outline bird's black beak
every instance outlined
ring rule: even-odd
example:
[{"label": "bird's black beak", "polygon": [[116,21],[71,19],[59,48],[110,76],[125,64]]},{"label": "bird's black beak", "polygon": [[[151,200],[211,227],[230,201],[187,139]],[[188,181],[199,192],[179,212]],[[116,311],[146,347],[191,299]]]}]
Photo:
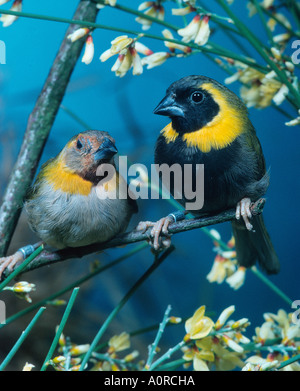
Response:
[{"label": "bird's black beak", "polygon": [[94,153],[94,157],[95,161],[106,160],[110,160],[118,151],[116,147],[112,141],[108,138],[105,138],[103,142],[96,152]]},{"label": "bird's black beak", "polygon": [[163,99],[154,110],[154,114],[162,115],[172,117],[184,117],[184,112],[181,106],[176,102],[175,97],[174,95],[166,95]]}]

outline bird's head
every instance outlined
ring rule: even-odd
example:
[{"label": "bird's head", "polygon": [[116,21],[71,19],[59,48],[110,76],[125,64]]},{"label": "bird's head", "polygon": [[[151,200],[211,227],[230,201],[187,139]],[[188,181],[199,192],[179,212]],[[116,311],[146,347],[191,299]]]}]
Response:
[{"label": "bird's head", "polygon": [[246,111],[245,105],[241,101],[234,93],[224,86],[213,79],[203,76],[187,76],[171,84],[167,90],[166,95],[154,110],[155,114],[167,116],[171,118],[175,130],[184,133],[189,132],[193,132],[202,128],[209,124],[218,117],[225,115],[229,110],[236,110],[237,114]]},{"label": "bird's head", "polygon": [[67,144],[60,154],[63,159],[66,169],[78,174],[83,178],[93,182],[96,175],[97,168],[103,163],[114,164],[114,155],[118,152],[115,145],[115,141],[107,132],[95,130],[88,130],[73,137]]}]

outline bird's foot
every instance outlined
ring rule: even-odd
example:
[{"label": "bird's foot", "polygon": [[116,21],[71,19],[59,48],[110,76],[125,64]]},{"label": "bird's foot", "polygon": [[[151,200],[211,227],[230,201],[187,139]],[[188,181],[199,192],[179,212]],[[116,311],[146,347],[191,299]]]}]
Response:
[{"label": "bird's foot", "polygon": [[[156,222],[146,221],[141,221],[135,229],[139,231],[145,232],[152,227],[150,233],[150,237],[148,241],[151,246],[155,251],[159,251],[170,247],[171,243],[171,239],[167,229],[169,225],[174,222],[173,218],[169,216],[162,218]],[[161,233],[163,233],[164,237],[161,237]]]},{"label": "bird's foot", "polygon": [[13,271],[16,266],[18,266],[28,257],[40,246],[44,243],[43,242],[39,242],[32,245],[28,245],[21,248],[14,254],[6,257],[0,258],[0,282],[2,277],[3,272],[7,269],[9,272]]},{"label": "bird's foot", "polygon": [[17,264],[21,264],[24,260],[24,257],[22,252],[18,250],[15,254],[11,255],[6,257],[0,258],[0,280],[1,282],[2,275],[5,270],[8,269],[8,271],[12,271],[15,267]]},{"label": "bird's foot", "polygon": [[[152,227],[150,234],[149,243],[155,251],[159,251],[171,247],[171,239],[169,231],[169,225],[175,222],[180,221],[185,219],[186,211],[177,211],[166,216],[155,222],[148,221],[144,221],[140,222],[136,228],[136,230],[144,232],[148,229]],[[160,235],[163,234],[163,237]]]},{"label": "bird's foot", "polygon": [[251,231],[253,228],[253,227],[249,220],[250,219],[252,218],[252,214],[251,209],[252,204],[250,198],[244,198],[237,204],[236,209],[236,219],[238,220],[242,217],[243,220],[247,229],[247,230]]}]

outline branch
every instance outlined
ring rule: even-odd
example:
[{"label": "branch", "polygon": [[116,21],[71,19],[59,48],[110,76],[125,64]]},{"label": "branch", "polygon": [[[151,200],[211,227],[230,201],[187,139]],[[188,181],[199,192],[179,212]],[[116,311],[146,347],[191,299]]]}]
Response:
[{"label": "branch", "polygon": [[[18,158],[11,175],[10,180],[5,192],[2,205],[0,209],[0,257],[5,254],[9,245],[21,211],[25,195],[34,177],[38,163],[52,126],[69,82],[71,75],[79,57],[85,41],[82,39],[72,43],[66,37],[79,27],[76,25],[70,25],[51,68],[43,88],[38,98],[34,108],[29,117],[20,152]],[[98,11],[95,4],[88,0],[81,0],[74,15],[74,19],[89,21],[93,22],[96,18]]]},{"label": "branch", "polygon": [[[23,272],[27,272],[41,267],[74,258],[81,258],[87,255],[113,248],[150,239],[151,227],[145,232],[134,230],[130,232],[119,235],[109,241],[102,243],[98,243],[83,247],[70,248],[54,251],[47,251],[45,250],[39,255],[25,268]],[[214,216],[189,219],[174,223],[169,226],[168,230],[171,235],[204,227],[233,220],[235,219],[235,209],[230,209]],[[255,215],[261,214],[265,203],[265,199],[261,198],[252,205],[251,210],[252,214]],[[6,278],[10,273],[7,271],[4,273]]]}]

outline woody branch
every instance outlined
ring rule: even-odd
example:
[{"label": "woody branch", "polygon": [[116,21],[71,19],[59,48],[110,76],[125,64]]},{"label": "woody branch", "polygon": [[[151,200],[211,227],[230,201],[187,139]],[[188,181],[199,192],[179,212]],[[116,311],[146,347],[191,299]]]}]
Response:
[{"label": "woody branch", "polygon": [[[111,240],[104,243],[93,244],[88,246],[75,248],[67,248],[62,250],[52,251],[47,251],[45,250],[26,267],[23,272],[27,272],[41,267],[74,258],[81,258],[87,255],[113,248],[151,239],[150,234],[151,228],[144,232],[133,230],[130,232],[119,235]],[[235,209],[231,209],[213,216],[189,219],[171,224],[168,229],[171,236],[172,235],[212,225],[235,220]],[[261,214],[265,203],[265,199],[261,198],[252,205],[251,209],[252,215],[256,215]],[[7,277],[11,273],[7,271],[3,274]]]}]

